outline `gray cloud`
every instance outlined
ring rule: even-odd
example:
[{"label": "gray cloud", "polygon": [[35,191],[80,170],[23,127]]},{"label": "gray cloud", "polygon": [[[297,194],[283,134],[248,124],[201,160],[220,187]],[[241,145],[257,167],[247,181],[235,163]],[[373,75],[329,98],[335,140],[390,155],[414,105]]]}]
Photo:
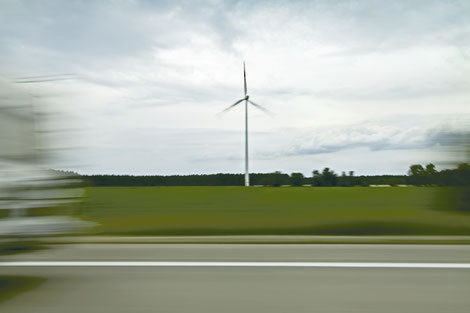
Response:
[{"label": "gray cloud", "polygon": [[[454,94],[467,94],[470,87],[470,82],[465,82],[461,81],[454,84],[450,83],[436,86],[432,84],[426,84],[422,86],[413,86],[405,85],[392,87],[374,88],[355,89],[351,88],[333,89],[310,93],[319,98],[342,100],[380,101],[381,100],[398,100],[409,99],[430,98]],[[309,94],[306,92],[302,94]]]},{"label": "gray cloud", "polygon": [[29,55],[42,54],[54,58],[55,64],[59,61],[80,62],[87,62],[96,65],[106,59],[114,59],[118,57],[141,56],[154,50],[187,45],[194,33],[202,33],[219,41],[221,47],[231,48],[231,40],[237,35],[229,17],[231,3],[222,3],[218,6],[189,1],[185,2],[161,1],[45,1],[38,2],[22,1],[11,1],[0,4],[3,12],[2,19],[0,48],[4,54],[14,54],[23,49],[31,50],[23,52]]},{"label": "gray cloud", "polygon": [[337,152],[349,149],[360,148],[366,148],[371,151],[394,150],[423,150],[435,147],[455,147],[462,144],[462,138],[468,138],[468,131],[460,127],[449,128],[443,124],[439,125],[428,125],[417,122],[419,118],[413,121],[413,117],[411,116],[405,119],[410,123],[407,126],[405,122],[397,123],[393,120],[376,122],[366,122],[355,125],[313,129],[308,131],[304,131],[304,135],[294,139],[292,145],[283,151],[287,155],[312,155]]}]

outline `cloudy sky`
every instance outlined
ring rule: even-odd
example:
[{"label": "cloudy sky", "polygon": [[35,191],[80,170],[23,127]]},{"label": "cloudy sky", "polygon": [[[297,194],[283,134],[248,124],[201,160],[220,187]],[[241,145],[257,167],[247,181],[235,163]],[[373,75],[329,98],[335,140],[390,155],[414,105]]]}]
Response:
[{"label": "cloudy sky", "polygon": [[359,174],[405,174],[410,164],[433,162],[446,168],[456,157],[448,146],[454,135],[468,130],[470,118],[470,1],[334,1],[47,1],[0,0],[0,76],[10,80],[26,76],[71,74],[74,79],[21,85],[44,103],[53,104],[67,115],[68,138],[75,147],[63,153],[60,167],[84,173],[135,174],[242,173],[244,159],[243,106],[238,106],[220,118],[216,114],[243,96],[242,61],[246,60],[248,89],[251,98],[274,113],[272,117],[250,106],[250,171],[255,172],[302,172],[309,175],[313,169],[332,168],[337,172],[353,170]]}]

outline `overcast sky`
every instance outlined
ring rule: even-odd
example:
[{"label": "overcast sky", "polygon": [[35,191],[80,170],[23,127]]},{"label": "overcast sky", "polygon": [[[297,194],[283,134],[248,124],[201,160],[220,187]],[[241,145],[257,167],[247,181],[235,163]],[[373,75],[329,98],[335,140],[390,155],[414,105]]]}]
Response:
[{"label": "overcast sky", "polygon": [[28,1],[0,0],[0,76],[10,79],[27,76],[73,74],[76,79],[21,86],[39,97],[40,101],[54,104],[71,116],[68,127],[82,130],[68,137],[76,147],[64,154],[60,167],[84,173],[139,174],[241,173],[244,169],[244,113],[241,105],[219,118],[216,114],[243,96],[242,61],[246,60],[248,89],[251,99],[275,113],[272,117],[250,106],[250,172],[302,172],[309,175],[312,170],[329,167],[338,172],[353,170],[359,174],[405,174],[410,164],[433,162],[444,167],[454,160],[448,151],[449,138],[468,129],[470,118],[470,1],[333,1]]}]

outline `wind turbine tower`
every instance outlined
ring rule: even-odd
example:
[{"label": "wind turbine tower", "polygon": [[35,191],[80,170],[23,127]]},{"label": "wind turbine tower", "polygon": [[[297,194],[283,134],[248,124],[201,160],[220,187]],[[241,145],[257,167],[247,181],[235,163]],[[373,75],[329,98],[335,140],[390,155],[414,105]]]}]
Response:
[{"label": "wind turbine tower", "polygon": [[248,139],[248,103],[256,107],[266,113],[271,113],[267,109],[251,101],[249,96],[247,93],[247,84],[246,77],[245,62],[243,62],[243,69],[244,91],[244,97],[225,109],[220,113],[224,113],[242,102],[246,103],[245,104],[245,186],[250,186],[249,175],[249,160]]}]

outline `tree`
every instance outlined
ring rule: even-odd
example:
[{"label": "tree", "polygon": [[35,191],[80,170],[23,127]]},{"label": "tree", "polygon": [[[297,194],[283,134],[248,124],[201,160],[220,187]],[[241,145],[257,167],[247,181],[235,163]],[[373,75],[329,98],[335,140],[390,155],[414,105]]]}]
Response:
[{"label": "tree", "polygon": [[337,179],[337,175],[332,171],[331,172],[329,168],[325,168],[322,172],[322,178],[324,187],[325,186],[336,186]]},{"label": "tree", "polygon": [[322,176],[318,170],[314,170],[312,173],[312,185],[315,186],[323,186],[322,183]]},{"label": "tree", "polygon": [[425,170],[426,175],[434,175],[438,173],[436,169],[435,170],[435,165],[431,163],[430,163],[426,165]]},{"label": "tree", "polygon": [[349,176],[347,176],[346,172],[343,171],[340,177],[338,177],[337,181],[337,185],[340,186],[351,186],[352,184],[352,178]]},{"label": "tree", "polygon": [[426,179],[425,177],[426,171],[421,164],[415,164],[410,166],[408,173],[409,177],[409,183],[415,185],[422,185],[424,184]]},{"label": "tree", "polygon": [[349,186],[353,186],[356,185],[356,181],[354,175],[354,171],[349,171],[348,175],[349,173],[348,179],[349,177]]},{"label": "tree", "polygon": [[337,176],[332,170],[331,172],[329,168],[324,168],[321,174],[318,170],[313,170],[313,178],[312,178],[314,187],[315,186],[336,186],[337,182]]},{"label": "tree", "polygon": [[302,173],[292,173],[291,176],[291,182],[292,186],[302,186],[304,182],[304,177]]},{"label": "tree", "polygon": [[416,165],[411,165],[409,170],[407,175],[415,177],[422,176],[425,174],[425,170],[422,165],[418,164],[414,164]]},{"label": "tree", "polygon": [[288,174],[284,174],[279,171],[273,172],[275,173],[262,174],[262,177],[259,182],[264,185],[278,187],[284,185],[288,185],[290,182],[290,178]]},{"label": "tree", "polygon": [[435,184],[439,182],[440,178],[439,172],[435,169],[435,165],[429,162],[423,169],[423,166],[418,164],[411,165],[408,173],[409,177],[408,182],[415,185],[428,185]]}]

